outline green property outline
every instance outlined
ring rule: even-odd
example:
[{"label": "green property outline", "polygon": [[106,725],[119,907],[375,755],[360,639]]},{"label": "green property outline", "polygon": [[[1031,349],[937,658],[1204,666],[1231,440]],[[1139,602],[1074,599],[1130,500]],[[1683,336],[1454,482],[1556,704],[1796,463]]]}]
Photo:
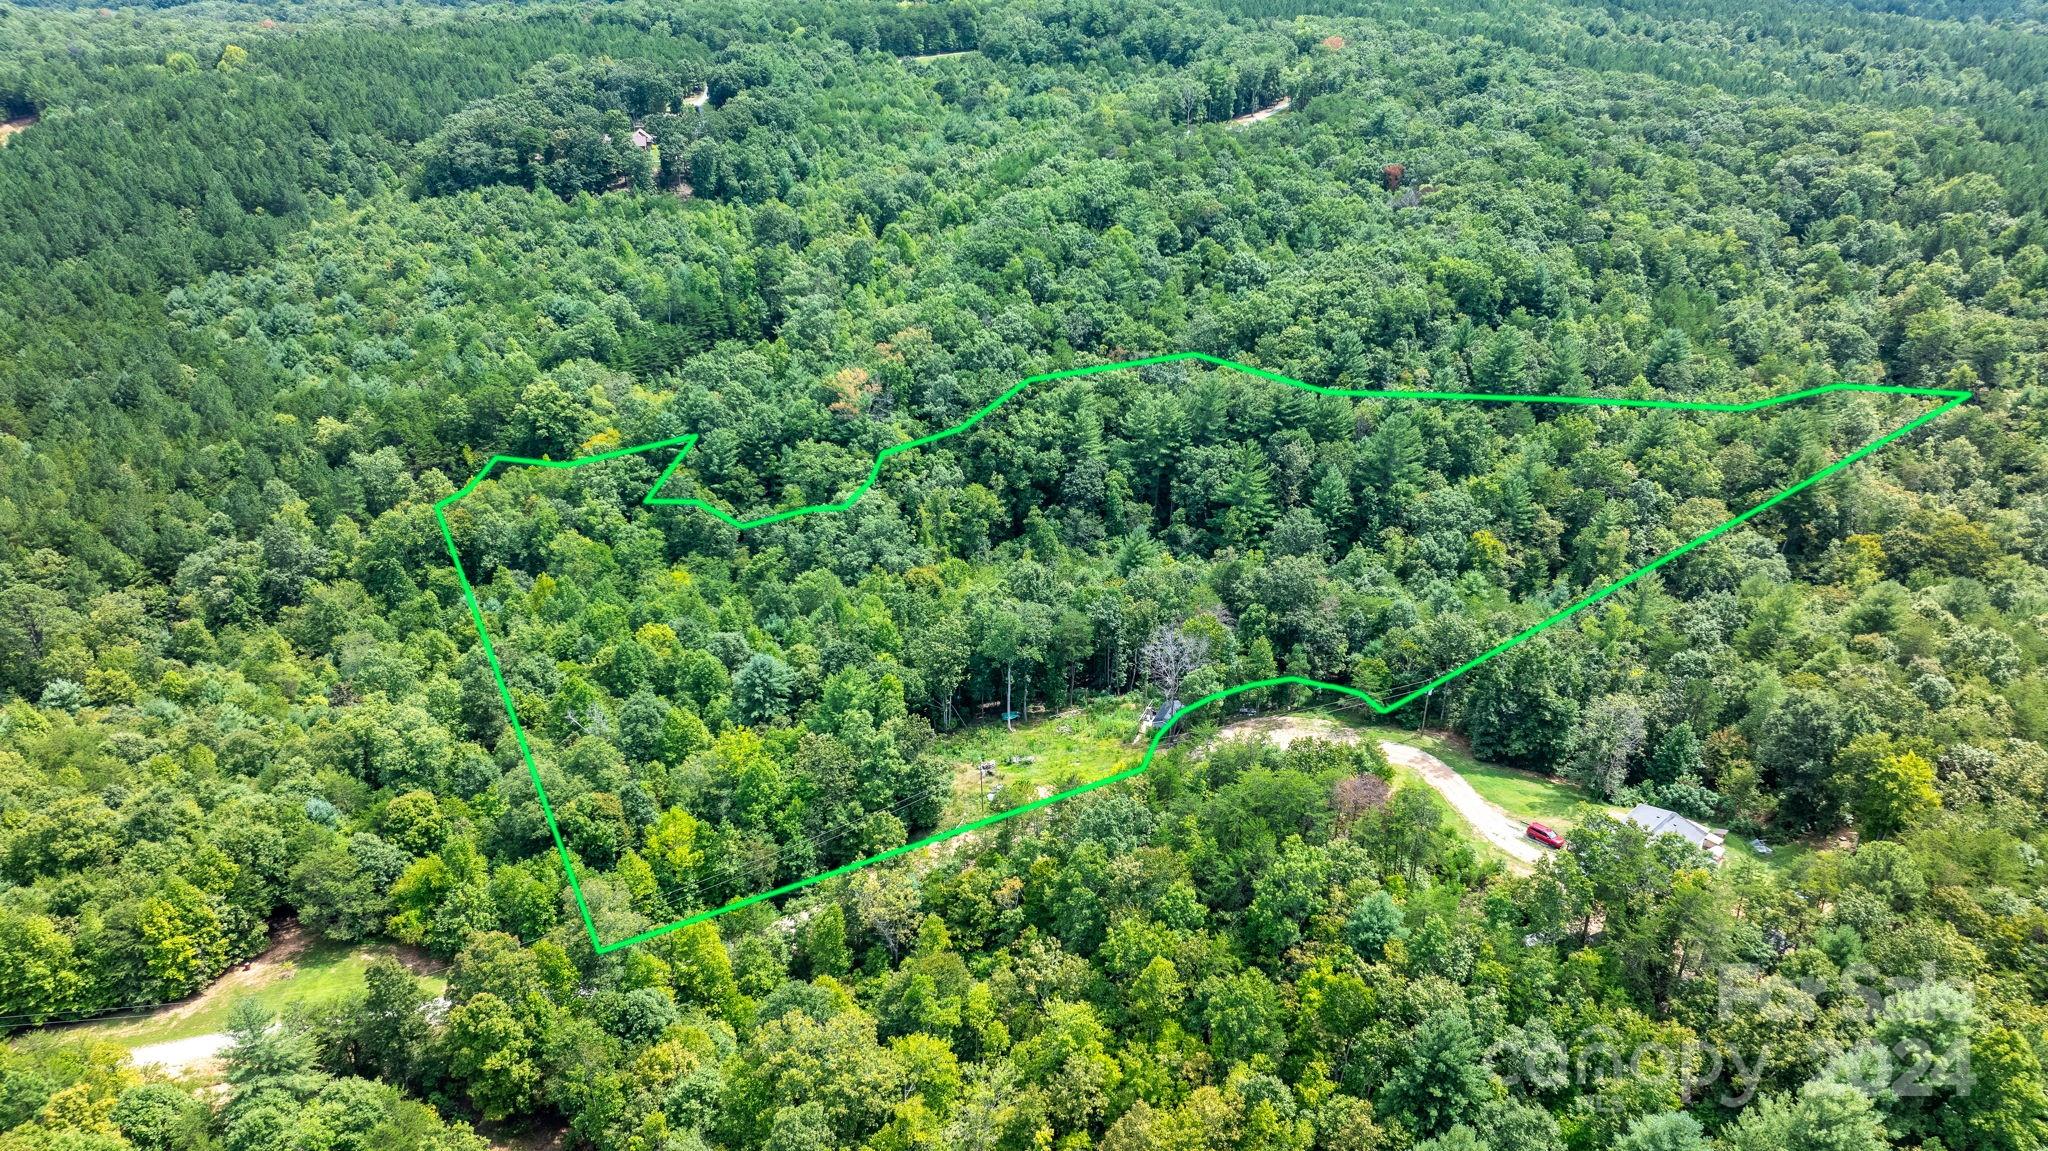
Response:
[{"label": "green property outline", "polygon": [[[1745,403],[1412,390],[1367,390],[1323,387],[1205,353],[1188,351],[1049,372],[1023,378],[960,423],[922,437],[880,449],[865,480],[841,501],[793,508],[743,520],[700,499],[658,496],[700,437],[694,433],[563,461],[494,454],[462,488],[434,503],[434,513],[554,843],[594,950],[602,955],[759,903],[1131,778],[1148,770],[1165,735],[1196,710],[1244,692],[1292,684],[1352,696],[1385,716],[1608,597],[1667,564],[1971,400],[1971,391],[1839,382]],[[680,448],[643,498],[643,505],[697,508],[740,531],[813,514],[848,511],[874,487],[891,457],[965,432],[1034,384],[1160,364],[1197,361],[1321,395],[1366,399],[1448,400],[1742,413],[1838,392],[1873,393],[1944,399],[1944,403],[1609,584],[1586,595],[1456,667],[1386,704],[1357,688],[1296,676],[1282,676],[1245,683],[1214,692],[1181,708],[1155,731],[1140,761],[1130,768],[754,895],[744,897],[607,944],[599,936],[488,630],[485,617],[462,561],[446,513],[503,464],[566,469],[669,448]]]}]

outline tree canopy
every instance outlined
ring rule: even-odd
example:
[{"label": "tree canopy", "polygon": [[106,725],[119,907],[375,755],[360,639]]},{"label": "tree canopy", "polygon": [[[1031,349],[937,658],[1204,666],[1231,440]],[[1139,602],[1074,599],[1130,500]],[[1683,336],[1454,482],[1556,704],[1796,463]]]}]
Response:
[{"label": "tree canopy", "polygon": [[[471,1148],[533,1128],[600,1151],[970,1148],[1556,1149],[2040,1148],[2048,1144],[2048,901],[2048,463],[2041,366],[2048,288],[2042,44],[2024,4],[1597,4],[748,0],[731,4],[236,5],[0,6],[0,107],[30,123],[0,148],[0,1029],[43,1031],[0,1053],[0,1148]],[[1513,867],[1374,742],[1212,740],[1220,712],[1190,721],[1147,775],[626,949],[594,953],[432,509],[497,453],[560,460],[696,434],[664,490],[747,516],[842,498],[884,450],[957,424],[1028,376],[1185,349],[1318,386],[1745,403],[1844,380],[1974,391],[1972,402],[1402,709],[1518,785],[1662,807],[1781,850],[1768,867],[1588,814],[1537,867]],[[850,511],[737,531],[697,511],[643,503],[670,456],[498,471],[450,509],[450,527],[593,921],[612,940],[874,854],[1132,760],[1139,712],[1289,673],[1395,698],[1905,424],[1927,400],[1843,392],[1742,412],[1345,398],[1176,362],[1037,384],[963,434],[896,455]],[[264,950],[288,917],[333,945],[396,949],[339,1003],[234,1015],[221,1090],[193,1090],[50,1024],[186,998]],[[978,770],[1001,709],[1058,751]],[[1229,705],[1270,714],[1319,702],[1277,687]]]}]

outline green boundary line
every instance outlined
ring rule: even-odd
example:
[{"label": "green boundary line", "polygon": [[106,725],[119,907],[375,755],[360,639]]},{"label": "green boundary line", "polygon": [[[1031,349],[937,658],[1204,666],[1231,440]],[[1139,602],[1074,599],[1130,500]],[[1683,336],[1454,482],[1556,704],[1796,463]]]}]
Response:
[{"label": "green boundary line", "polygon": [[[434,504],[435,516],[558,854],[595,952],[609,953],[1042,808],[1146,772],[1166,735],[1183,719],[1203,707],[1247,691],[1286,685],[1330,691],[1358,699],[1385,716],[1610,596],[1669,563],[1969,401],[1973,392],[1840,382],[1746,403],[1404,390],[1331,389],[1200,352],[1181,352],[1038,374],[1024,378],[960,423],[929,435],[881,449],[865,480],[842,501],[804,506],[743,520],[700,499],[659,496],[699,438],[694,433],[564,461],[494,454],[463,487]],[[891,457],[967,431],[1034,384],[1187,360],[1201,362],[1325,396],[1371,399],[1402,399],[1569,405],[1741,413],[1834,393],[1870,393],[1944,399],[1944,403],[1604,587],[1590,593],[1460,665],[1386,704],[1360,689],[1296,676],[1281,676],[1226,688],[1185,705],[1156,730],[1139,763],[1128,769],[745,898],[607,944],[600,939],[488,630],[485,617],[463,564],[446,513],[502,465],[566,469],[669,448],[679,449],[643,498],[644,505],[695,508],[740,531],[814,514],[847,511],[874,487]]]}]

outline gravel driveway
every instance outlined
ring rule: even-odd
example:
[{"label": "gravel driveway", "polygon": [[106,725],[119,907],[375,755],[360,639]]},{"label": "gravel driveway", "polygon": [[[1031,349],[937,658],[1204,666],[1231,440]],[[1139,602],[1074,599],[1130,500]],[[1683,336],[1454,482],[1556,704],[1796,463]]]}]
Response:
[{"label": "gravel driveway", "polygon": [[1381,740],[1380,747],[1391,763],[1411,769],[1437,791],[1452,808],[1492,844],[1508,856],[1510,869],[1526,875],[1548,850],[1526,837],[1526,825],[1512,819],[1500,808],[1481,797],[1471,785],[1440,759],[1412,746]]},{"label": "gravel driveway", "polygon": [[[1382,740],[1378,744],[1390,762],[1413,772],[1438,792],[1453,810],[1488,841],[1506,855],[1509,869],[1519,874],[1529,874],[1548,849],[1526,838],[1526,825],[1508,816],[1503,810],[1480,796],[1470,784],[1439,758],[1413,746]],[[1248,720],[1223,729],[1218,738],[1263,738],[1283,748],[1297,740],[1310,738],[1333,742],[1355,743],[1360,737],[1357,731],[1319,716],[1273,716]]]}]

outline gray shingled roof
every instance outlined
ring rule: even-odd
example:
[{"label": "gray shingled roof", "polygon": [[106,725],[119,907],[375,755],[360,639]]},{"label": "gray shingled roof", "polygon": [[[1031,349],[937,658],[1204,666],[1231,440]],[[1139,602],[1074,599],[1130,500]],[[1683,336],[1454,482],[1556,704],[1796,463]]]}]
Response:
[{"label": "gray shingled roof", "polygon": [[1652,836],[1660,834],[1673,834],[1681,836],[1697,846],[1706,847],[1707,841],[1713,834],[1709,829],[1675,812],[1648,804],[1639,804],[1626,814],[1625,820],[1641,827]]}]

